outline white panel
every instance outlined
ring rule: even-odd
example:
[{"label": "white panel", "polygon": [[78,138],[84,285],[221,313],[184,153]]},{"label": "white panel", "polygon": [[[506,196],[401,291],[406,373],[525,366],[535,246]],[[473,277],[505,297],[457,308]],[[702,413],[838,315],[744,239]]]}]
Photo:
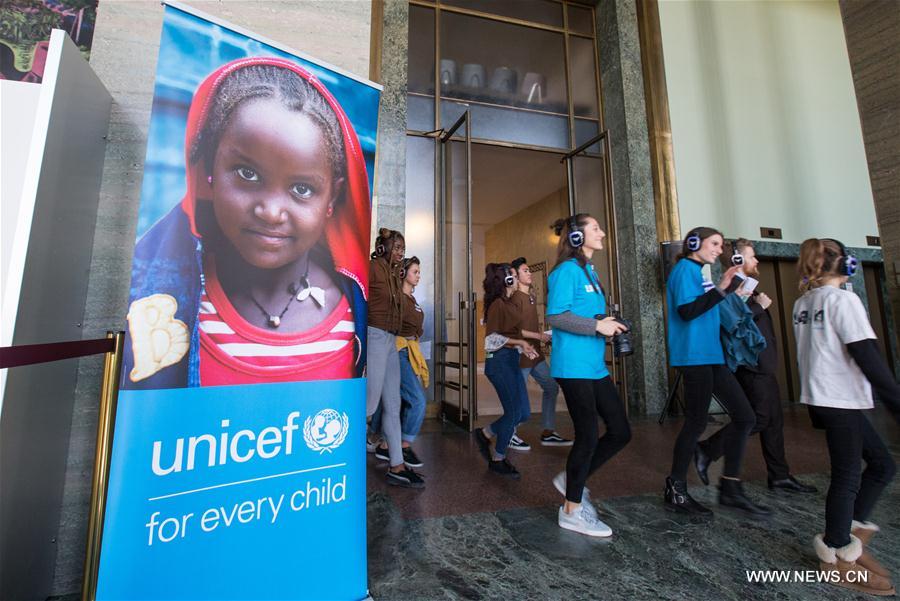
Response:
[{"label": "white panel", "polygon": [[[1,289],[6,289],[7,273],[25,174],[29,146],[31,142],[39,96],[41,88],[40,84],[4,80],[0,80],[0,143],[0,279]],[[21,280],[21,272],[13,275]]]},{"label": "white panel", "polygon": [[[19,345],[80,339],[103,166],[111,97],[78,50],[62,30],[54,30],[39,96],[10,257],[9,282],[4,288],[1,345]],[[0,487],[3,497],[0,520],[0,599],[44,600],[50,595],[56,556],[54,541],[59,525],[76,382],[78,360],[67,360],[0,371],[2,400],[0,407]]]},{"label": "white panel", "polygon": [[681,223],[684,229],[706,224],[722,228],[726,235],[759,239],[759,227],[781,227],[786,242],[800,242],[807,237],[838,237],[849,246],[866,246],[865,236],[878,233],[857,105],[838,2],[832,0],[816,2],[659,2],[659,7],[670,109]]}]

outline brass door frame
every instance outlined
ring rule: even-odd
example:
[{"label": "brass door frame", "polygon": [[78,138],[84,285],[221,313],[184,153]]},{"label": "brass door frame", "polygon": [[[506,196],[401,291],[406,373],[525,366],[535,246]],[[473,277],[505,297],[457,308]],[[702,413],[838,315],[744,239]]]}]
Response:
[{"label": "brass door frame", "polygon": [[[440,75],[441,45],[441,13],[448,13],[468,16],[499,23],[516,25],[531,29],[558,33],[563,36],[564,52],[563,68],[565,73],[568,110],[567,114],[570,149],[575,145],[574,129],[576,117],[574,113],[572,82],[570,67],[571,59],[569,47],[569,37],[575,37],[593,41],[595,63],[594,76],[597,97],[597,117],[578,117],[584,120],[596,123],[599,131],[605,131],[605,124],[603,106],[603,89],[600,76],[599,59],[599,48],[596,13],[597,8],[589,2],[583,3],[576,0],[549,0],[562,5],[563,27],[558,27],[496,14],[464,8],[445,3],[440,0],[408,0],[409,5],[433,10],[434,34],[434,96],[434,131],[441,130],[441,100],[449,100],[466,103],[491,105],[492,104],[444,97],[441,91]],[[591,10],[592,33],[588,34],[569,29],[568,20],[568,4]],[[475,142],[480,143],[557,153],[564,153],[566,149],[478,138]],[[383,14],[383,0],[374,0],[377,5],[373,10],[373,19]],[[407,129],[407,135],[429,136],[431,132]],[[380,44],[377,49],[373,44],[370,56],[380,56]],[[380,64],[377,70],[370,67],[370,74],[380,74]],[[432,95],[423,93],[411,93],[415,96],[432,97]],[[373,25],[373,41],[377,32]],[[493,105],[505,108],[511,108],[505,105]]]},{"label": "brass door frame", "polygon": [[[436,351],[435,364],[435,396],[440,405],[442,418],[450,421],[469,431],[473,431],[477,414],[476,300],[473,284],[472,230],[471,118],[468,110],[447,130],[442,132],[438,139],[438,168],[440,172],[437,214],[438,222],[435,240],[436,269],[438,273],[435,279],[435,347]],[[447,292],[445,284],[445,274],[452,273],[449,267],[452,257],[448,256],[446,235],[448,201],[452,193],[451,170],[446,167],[455,133],[464,126],[464,136],[466,171],[465,216],[465,245],[466,265],[465,290],[456,290],[456,301],[459,312],[457,342],[447,342],[446,306]],[[446,389],[455,390],[458,394],[459,406],[447,402]],[[458,348],[457,361],[451,362],[447,360],[447,348]],[[447,367],[457,370],[457,379],[451,382],[447,377]]]}]

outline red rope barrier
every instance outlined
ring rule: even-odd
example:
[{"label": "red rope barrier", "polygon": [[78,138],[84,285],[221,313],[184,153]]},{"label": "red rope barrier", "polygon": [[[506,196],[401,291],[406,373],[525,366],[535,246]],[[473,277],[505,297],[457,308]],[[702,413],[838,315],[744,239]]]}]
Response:
[{"label": "red rope barrier", "polygon": [[8,368],[55,361],[111,352],[115,349],[115,338],[110,338],[42,344],[24,345],[8,347],[0,347],[0,368]]}]

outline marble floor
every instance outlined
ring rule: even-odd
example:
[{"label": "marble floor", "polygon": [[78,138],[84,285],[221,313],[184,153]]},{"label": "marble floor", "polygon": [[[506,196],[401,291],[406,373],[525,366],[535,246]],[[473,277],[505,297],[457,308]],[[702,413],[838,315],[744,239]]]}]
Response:
[{"label": "marble floor", "polygon": [[[786,410],[787,455],[794,474],[819,488],[818,494],[798,496],[770,493],[765,487],[765,469],[756,439],[750,441],[744,475],[749,493],[775,510],[770,519],[753,521],[717,507],[715,486],[703,487],[692,473],[691,493],[716,511],[711,520],[678,516],[662,510],[662,486],[680,421],[671,419],[661,426],[654,421],[633,422],[633,442],[589,481],[589,486],[600,503],[602,517],[616,532],[611,539],[593,539],[560,529],[555,520],[561,499],[549,481],[563,466],[568,449],[539,446],[539,415],[519,431],[534,446],[532,451],[511,455],[524,477],[516,483],[488,473],[470,435],[452,426],[429,421],[415,446],[424,461],[428,486],[423,492],[387,487],[382,476],[384,465],[369,457],[368,547],[371,594],[376,601],[401,600],[597,599],[656,600],[855,599],[867,596],[820,583],[750,583],[747,570],[813,570],[817,565],[810,541],[823,527],[828,461],[822,434],[812,429],[802,407]],[[895,481],[885,494],[872,519],[883,528],[873,541],[872,550],[893,573],[900,576],[900,485]],[[900,433],[894,421],[878,411],[872,417],[900,462]],[[559,431],[572,431],[566,414],[558,415]],[[720,465],[709,470],[715,483]]]}]

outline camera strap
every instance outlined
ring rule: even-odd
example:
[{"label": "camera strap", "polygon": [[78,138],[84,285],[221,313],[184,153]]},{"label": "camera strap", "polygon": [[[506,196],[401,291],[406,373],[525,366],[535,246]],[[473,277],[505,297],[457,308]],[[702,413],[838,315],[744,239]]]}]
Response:
[{"label": "camera strap", "polygon": [[605,294],[602,288],[602,284],[600,283],[599,276],[592,270],[588,268],[588,263],[586,262],[583,268],[588,279],[590,284],[593,288],[596,293],[605,295]]}]

